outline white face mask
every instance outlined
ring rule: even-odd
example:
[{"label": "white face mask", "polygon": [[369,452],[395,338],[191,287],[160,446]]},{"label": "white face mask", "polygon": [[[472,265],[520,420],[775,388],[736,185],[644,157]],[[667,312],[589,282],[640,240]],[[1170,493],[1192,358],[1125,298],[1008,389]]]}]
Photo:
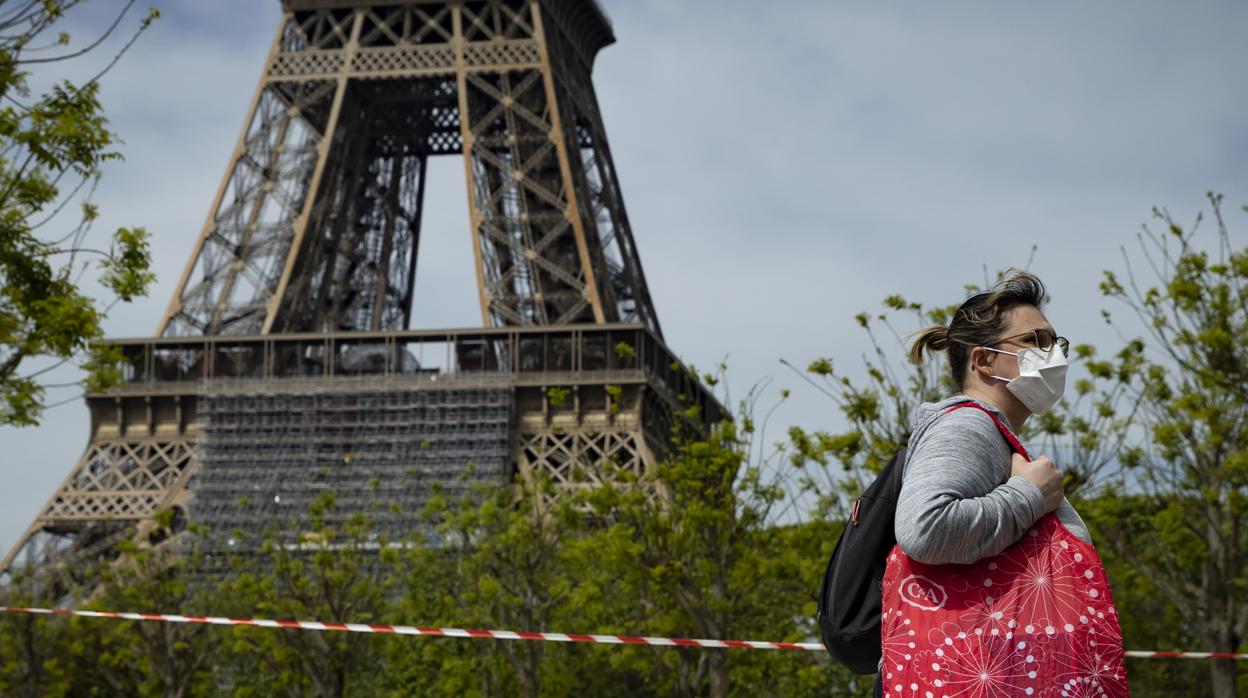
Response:
[{"label": "white face mask", "polygon": [[1048,352],[1035,348],[1025,348],[1016,353],[985,347],[986,350],[1017,357],[1019,366],[1019,374],[1017,378],[1008,379],[996,376],[991,377],[1007,382],[1007,389],[1024,404],[1031,413],[1039,415],[1046,414],[1063,396],[1068,365],[1066,358],[1059,347],[1055,344]]}]

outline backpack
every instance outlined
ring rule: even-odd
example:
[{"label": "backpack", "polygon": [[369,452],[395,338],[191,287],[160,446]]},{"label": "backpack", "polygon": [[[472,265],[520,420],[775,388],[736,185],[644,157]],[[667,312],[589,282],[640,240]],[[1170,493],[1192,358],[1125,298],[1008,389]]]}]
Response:
[{"label": "backpack", "polygon": [[876,674],[881,657],[881,638],[882,581],[889,553],[895,544],[894,518],[905,464],[906,448],[902,447],[889,461],[875,480],[855,503],[826,569],[818,601],[818,623],[824,645],[831,656],[857,674]]}]

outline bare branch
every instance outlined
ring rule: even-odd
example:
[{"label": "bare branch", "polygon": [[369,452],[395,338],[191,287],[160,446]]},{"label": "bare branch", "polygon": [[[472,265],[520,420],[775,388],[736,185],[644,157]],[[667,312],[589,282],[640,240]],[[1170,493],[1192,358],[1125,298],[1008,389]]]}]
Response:
[{"label": "bare branch", "polygon": [[111,36],[134,4],[135,0],[128,0],[126,4],[120,11],[113,22],[99,38],[80,50],[60,56],[38,59],[17,60],[16,63],[20,65],[49,63],[63,61],[85,55],[99,46]]}]

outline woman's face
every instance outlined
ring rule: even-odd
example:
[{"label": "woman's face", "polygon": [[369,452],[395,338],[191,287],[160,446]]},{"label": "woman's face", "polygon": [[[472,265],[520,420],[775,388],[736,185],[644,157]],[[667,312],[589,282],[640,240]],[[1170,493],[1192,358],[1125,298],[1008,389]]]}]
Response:
[{"label": "woman's face", "polygon": [[[995,344],[987,345],[1002,351],[1016,353],[1025,348],[1037,346],[1033,330],[1046,330],[1052,335],[1056,335],[1056,331],[1039,309],[1029,305],[1018,306],[1006,312],[1007,328],[1002,331]],[[994,375],[1004,379],[1011,379],[1019,375],[1018,363],[1016,359],[989,351],[990,356],[996,358],[990,359]]]}]

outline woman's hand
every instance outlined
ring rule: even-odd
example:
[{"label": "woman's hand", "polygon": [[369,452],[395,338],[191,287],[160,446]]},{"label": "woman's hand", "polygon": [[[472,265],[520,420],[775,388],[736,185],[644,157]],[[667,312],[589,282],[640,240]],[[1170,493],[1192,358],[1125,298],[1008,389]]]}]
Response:
[{"label": "woman's hand", "polygon": [[1045,501],[1046,513],[1054,511],[1064,500],[1064,490],[1060,471],[1048,456],[1042,455],[1035,460],[1030,462],[1020,454],[1014,452],[1012,460],[1012,476],[1020,476],[1033,483],[1041,492]]}]

